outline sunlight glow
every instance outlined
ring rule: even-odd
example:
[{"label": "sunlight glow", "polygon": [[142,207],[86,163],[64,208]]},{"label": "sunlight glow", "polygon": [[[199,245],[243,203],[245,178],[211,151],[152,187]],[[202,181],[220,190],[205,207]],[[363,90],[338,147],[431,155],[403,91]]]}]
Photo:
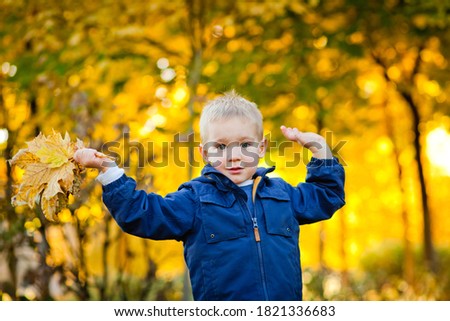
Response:
[{"label": "sunlight glow", "polygon": [[9,135],[8,130],[6,128],[2,128],[1,130],[0,128],[0,144],[3,144],[7,142]]},{"label": "sunlight glow", "polygon": [[364,87],[363,89],[366,94],[370,95],[374,93],[378,88],[378,85],[376,81],[371,80],[367,80],[364,85]]},{"label": "sunlight glow", "polygon": [[179,86],[173,93],[173,97],[172,97],[174,102],[179,105],[183,104],[187,102],[189,98],[189,94],[188,89],[183,86]]},{"label": "sunlight glow", "polygon": [[165,82],[169,82],[175,78],[176,77],[176,73],[174,69],[170,68],[169,68],[162,70],[161,75],[160,73],[161,79]]},{"label": "sunlight glow", "polygon": [[157,127],[163,127],[165,126],[167,121],[166,117],[160,114],[156,114],[151,117],[151,119],[152,123]]},{"label": "sunlight glow", "polygon": [[154,131],[156,127],[152,120],[153,119],[148,119],[144,125],[140,130],[139,133],[141,137],[145,137],[149,135],[150,133]]},{"label": "sunlight glow", "polygon": [[377,150],[381,155],[387,155],[391,153],[393,148],[392,143],[390,139],[386,137],[381,137],[377,140],[376,144]]},{"label": "sunlight glow", "polygon": [[4,62],[1,66],[1,71],[2,73],[11,77],[14,77],[17,71],[17,66],[13,65],[12,65],[8,62]]},{"label": "sunlight glow", "polygon": [[4,62],[1,66],[1,70],[3,74],[7,74],[9,72],[10,68],[10,66],[11,66],[9,62]]},{"label": "sunlight glow", "polygon": [[439,173],[446,176],[450,176],[450,135],[443,127],[438,127],[430,132],[427,136],[426,140],[427,144],[426,151],[431,164],[437,169]]},{"label": "sunlight glow", "polygon": [[163,70],[169,67],[169,60],[166,58],[161,58],[159,59],[158,59],[157,63],[157,67],[162,70]]},{"label": "sunlight glow", "polygon": [[156,97],[161,100],[165,98],[168,92],[168,91],[167,87],[163,86],[158,86],[155,91],[155,97]]}]

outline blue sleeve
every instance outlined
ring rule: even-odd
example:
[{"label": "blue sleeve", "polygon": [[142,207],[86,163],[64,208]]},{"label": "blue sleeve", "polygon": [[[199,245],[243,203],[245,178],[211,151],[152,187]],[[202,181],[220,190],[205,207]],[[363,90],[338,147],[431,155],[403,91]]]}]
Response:
[{"label": "blue sleeve", "polygon": [[197,206],[192,190],[187,188],[183,188],[176,192],[169,194],[165,197],[152,193],[148,194],[142,190],[136,190],[136,181],[124,175],[121,178],[103,187],[103,200],[111,214],[123,231],[136,236],[158,240],[169,239],[181,240],[185,234],[189,232],[193,224],[195,213]]},{"label": "blue sleeve", "polygon": [[345,204],[345,194],[344,190],[345,174],[343,167],[336,158],[330,159],[322,159],[312,158],[307,167],[307,174],[305,182],[291,188],[291,197],[295,216],[299,224],[307,224],[331,218],[333,214]]}]

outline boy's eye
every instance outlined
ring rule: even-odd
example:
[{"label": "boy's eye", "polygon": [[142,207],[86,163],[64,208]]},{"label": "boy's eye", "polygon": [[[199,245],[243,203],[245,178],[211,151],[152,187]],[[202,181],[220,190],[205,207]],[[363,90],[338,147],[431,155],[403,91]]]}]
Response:
[{"label": "boy's eye", "polygon": [[257,143],[249,142],[243,142],[245,143],[241,143],[241,148],[245,148],[246,149],[252,147],[256,147],[257,145]]},{"label": "boy's eye", "polygon": [[226,149],[226,145],[224,144],[220,144],[215,147],[219,150],[225,150]]}]

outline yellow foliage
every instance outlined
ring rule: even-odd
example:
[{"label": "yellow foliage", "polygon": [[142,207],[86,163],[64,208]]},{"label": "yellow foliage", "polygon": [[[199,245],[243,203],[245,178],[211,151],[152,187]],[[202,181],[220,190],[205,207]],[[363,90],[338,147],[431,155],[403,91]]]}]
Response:
[{"label": "yellow foliage", "polygon": [[90,211],[88,207],[84,205],[83,205],[75,211],[75,215],[78,219],[79,221],[83,222],[87,220],[90,215]]},{"label": "yellow foliage", "polygon": [[[35,41],[36,66],[55,66],[55,70],[22,70],[14,77],[7,76],[5,64],[0,74],[1,85],[0,150],[5,151],[13,140],[16,146],[33,135],[36,128],[45,129],[52,126],[81,132],[98,147],[101,143],[118,142],[124,147],[123,131],[130,131],[130,141],[144,145],[144,158],[133,150],[127,173],[137,179],[140,188],[165,194],[176,190],[179,184],[199,175],[203,164],[199,153],[194,149],[194,167],[176,165],[173,148],[164,156],[164,144],[173,142],[175,133],[185,134],[191,127],[199,133],[198,116],[206,99],[231,86],[236,85],[258,101],[265,118],[266,133],[279,131],[280,122],[309,131],[326,128],[333,130],[340,141],[348,141],[339,153],[346,163],[346,206],[325,223],[302,226],[302,262],[305,267],[324,265],[331,268],[342,269],[357,267],[364,252],[386,239],[409,240],[415,246],[423,242],[423,221],[410,115],[400,90],[411,90],[413,98],[420,108],[424,169],[433,224],[433,240],[436,245],[449,246],[450,229],[447,206],[449,194],[450,117],[438,115],[437,108],[447,114],[448,86],[445,81],[448,70],[448,60],[439,34],[429,36],[418,51],[415,33],[407,32],[405,23],[399,24],[399,34],[384,34],[382,28],[371,34],[360,28],[347,28],[357,12],[338,1],[326,3],[284,0],[276,2],[238,1],[235,11],[221,15],[219,6],[208,13],[198,25],[192,20],[192,34],[186,35],[178,22],[189,17],[179,2],[154,1],[150,4],[128,1],[125,5],[103,6],[90,1],[88,15],[61,2],[60,12],[69,29],[58,30],[67,40],[67,47],[53,33],[59,21],[50,18],[51,29],[33,27],[33,15],[27,15],[29,36],[21,37],[5,34],[2,41],[8,59],[20,59],[25,40],[32,36]],[[86,171],[82,206],[73,195],[78,188],[80,168],[71,159],[74,143],[63,137],[41,135],[13,157],[10,178],[6,162],[0,162],[0,197],[7,195],[8,178],[17,182],[12,204],[42,208],[47,218],[64,224],[46,229],[51,250],[46,259],[49,265],[77,266],[68,253],[79,250],[68,237],[75,221],[82,224],[88,271],[80,273],[103,274],[103,253],[111,272],[121,271],[144,277],[148,267],[147,255],[157,264],[157,276],[171,278],[182,275],[184,267],[181,243],[144,241],[123,234],[114,222],[109,223],[110,235],[105,233],[106,211],[101,202],[102,186],[94,183],[98,170]],[[287,149],[283,155],[275,148],[269,153],[278,170],[270,176],[278,176],[295,185],[304,179],[306,170],[303,162],[294,167],[286,165],[304,152],[299,146]],[[154,63],[164,57],[168,60],[176,75],[173,81],[163,82]],[[70,104],[72,94],[86,91],[90,99],[83,112]],[[193,40],[203,44],[201,71],[193,70]],[[431,15],[415,14],[411,19],[412,24],[427,33]],[[41,221],[27,216],[25,230],[38,236]],[[374,46],[360,56],[346,58],[353,53],[340,45],[344,41],[353,48],[367,49],[369,43]],[[189,148],[181,147],[177,159],[187,165]],[[386,68],[377,66],[369,53],[378,53]],[[187,88],[196,72],[201,74],[197,87]],[[331,296],[333,279],[324,280],[324,290]],[[14,213],[31,215],[27,208],[17,207]],[[387,133],[386,124],[392,122],[395,133]],[[419,71],[413,75],[419,54],[421,58]],[[193,98],[194,114],[190,113],[187,104]],[[380,298],[380,294],[368,292],[366,298]],[[151,162],[167,162],[167,166],[155,166]],[[397,298],[388,287],[386,297]],[[30,88],[24,79],[24,73],[31,79]],[[75,286],[74,281],[68,277],[66,284]],[[401,217],[404,209],[407,213],[407,222]],[[387,120],[384,108],[388,109],[391,119]],[[118,150],[123,160],[127,151]],[[0,299],[10,297],[0,291]],[[386,82],[385,73],[395,85]],[[55,57],[62,58],[62,69]],[[64,66],[78,66],[67,71]],[[321,240],[324,253],[319,253]],[[43,7],[41,18],[47,16]],[[198,90],[192,98],[191,89]],[[77,208],[71,212],[66,205]],[[303,161],[311,156],[306,152]]]}]

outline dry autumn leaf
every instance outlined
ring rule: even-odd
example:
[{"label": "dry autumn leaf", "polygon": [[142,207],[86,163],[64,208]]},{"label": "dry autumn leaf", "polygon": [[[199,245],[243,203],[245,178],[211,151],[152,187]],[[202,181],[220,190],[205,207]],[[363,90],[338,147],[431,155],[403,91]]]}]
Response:
[{"label": "dry autumn leaf", "polygon": [[76,149],[84,147],[82,141],[78,139],[74,142],[71,141],[67,132],[63,138],[60,133],[54,132],[50,135],[46,136],[41,133],[32,141],[27,143],[28,149],[21,149],[9,162],[12,167],[16,166],[24,170],[23,176],[11,200],[13,206],[26,205],[33,209],[36,204],[40,206],[46,218],[51,221],[58,221],[58,213],[67,206],[68,197],[77,193],[80,185],[82,167],[72,159]]}]

